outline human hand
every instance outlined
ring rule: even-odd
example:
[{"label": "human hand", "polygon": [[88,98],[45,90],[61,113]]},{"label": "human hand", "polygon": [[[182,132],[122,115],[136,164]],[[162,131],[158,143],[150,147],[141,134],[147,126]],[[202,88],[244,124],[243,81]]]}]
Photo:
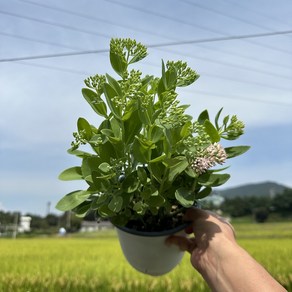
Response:
[{"label": "human hand", "polygon": [[264,268],[243,249],[236,243],[234,231],[233,227],[228,221],[214,213],[195,208],[191,208],[186,213],[184,219],[191,223],[186,229],[186,234],[194,233],[194,237],[170,236],[165,243],[170,244],[176,244],[181,250],[188,251],[191,255],[191,263],[201,274],[208,284],[212,291],[220,292],[224,291],[251,292],[265,291],[266,292],[281,292],[286,291]]},{"label": "human hand", "polygon": [[232,244],[236,244],[233,226],[227,222],[228,221],[214,213],[196,208],[188,209],[184,217],[185,220],[190,222],[190,226],[184,231],[189,234],[194,233],[195,237],[187,238],[189,237],[176,236],[172,236],[167,239],[167,244],[177,244],[181,250],[188,251],[191,255],[191,262],[194,267],[201,272],[205,267],[204,260],[218,259],[218,257],[224,257],[226,245]]}]

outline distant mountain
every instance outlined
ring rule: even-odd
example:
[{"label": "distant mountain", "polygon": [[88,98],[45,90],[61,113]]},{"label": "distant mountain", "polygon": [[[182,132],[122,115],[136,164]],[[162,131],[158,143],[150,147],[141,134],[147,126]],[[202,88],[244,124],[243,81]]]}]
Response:
[{"label": "distant mountain", "polygon": [[219,190],[215,193],[226,198],[232,198],[242,196],[240,197],[253,196],[259,197],[268,196],[273,197],[278,194],[283,192],[284,190],[288,188],[289,187],[272,182],[262,182],[264,183],[260,183],[248,184],[236,187],[220,190]]}]

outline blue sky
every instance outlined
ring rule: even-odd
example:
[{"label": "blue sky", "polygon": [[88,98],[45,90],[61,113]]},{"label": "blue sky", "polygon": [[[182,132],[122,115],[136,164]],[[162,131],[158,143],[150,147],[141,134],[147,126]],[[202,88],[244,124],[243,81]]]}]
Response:
[{"label": "blue sky", "polygon": [[[179,1],[169,0],[136,0],[60,1],[14,0],[8,1],[0,0],[0,209],[33,213],[44,215],[47,209],[47,203],[51,202],[51,211],[58,200],[69,191],[85,187],[82,182],[59,182],[57,176],[63,169],[81,163],[78,159],[67,154],[78,117],[84,117],[98,126],[99,120],[80,94],[84,78],[97,73],[113,73],[110,67],[107,53],[86,54],[62,57],[39,58],[26,60],[20,58],[95,50],[108,49],[111,37],[131,37],[149,46],[160,44],[189,41],[202,41],[197,43],[164,46],[148,49],[149,55],[139,66],[143,72],[159,76],[161,60],[184,60],[201,75],[200,79],[190,87],[179,92],[182,103],[191,105],[187,112],[195,116],[207,107],[212,115],[224,106],[224,114],[235,114],[246,123],[246,134],[235,143],[252,145],[251,150],[244,156],[231,160],[231,179],[224,187],[267,181],[273,181],[292,187],[292,41],[292,6],[292,2],[287,0],[274,1],[270,0],[240,1],[230,0],[183,0]],[[239,37],[239,39],[223,40],[217,38]],[[276,35],[263,34],[281,33]]]}]

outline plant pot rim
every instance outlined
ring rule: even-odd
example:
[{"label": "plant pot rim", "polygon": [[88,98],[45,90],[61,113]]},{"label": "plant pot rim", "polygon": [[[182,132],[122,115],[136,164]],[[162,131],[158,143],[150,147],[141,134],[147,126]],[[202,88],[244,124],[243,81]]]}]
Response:
[{"label": "plant pot rim", "polygon": [[123,226],[113,225],[118,229],[131,234],[140,236],[149,237],[154,237],[165,236],[177,233],[183,230],[188,226],[191,224],[188,222],[185,223],[182,223],[182,224],[174,228],[160,231],[141,231],[133,229]]}]

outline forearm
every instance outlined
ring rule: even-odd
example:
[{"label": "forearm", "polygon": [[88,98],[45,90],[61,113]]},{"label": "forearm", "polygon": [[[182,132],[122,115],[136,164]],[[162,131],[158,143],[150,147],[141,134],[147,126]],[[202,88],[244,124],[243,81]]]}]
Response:
[{"label": "forearm", "polygon": [[246,252],[235,243],[227,241],[229,242],[224,242],[220,253],[207,252],[201,256],[200,272],[208,284],[214,292],[226,292],[230,291],[231,292],[235,291],[240,292],[279,292],[286,291],[278,282],[274,280],[268,272],[260,265]]}]

